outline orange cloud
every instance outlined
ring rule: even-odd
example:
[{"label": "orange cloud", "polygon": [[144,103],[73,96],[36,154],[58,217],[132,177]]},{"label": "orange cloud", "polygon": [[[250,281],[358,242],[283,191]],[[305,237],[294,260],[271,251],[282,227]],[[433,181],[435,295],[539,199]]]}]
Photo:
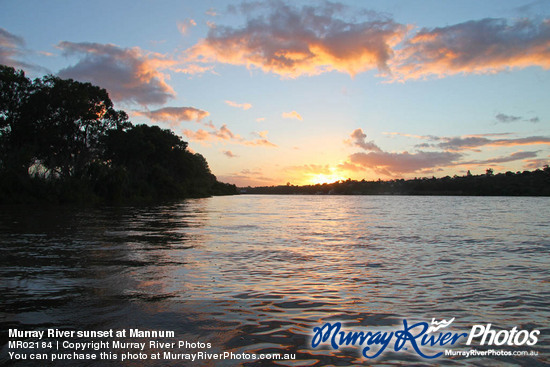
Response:
[{"label": "orange cloud", "polygon": [[421,79],[431,76],[442,77],[462,73],[493,73],[516,68],[525,68],[531,66],[538,66],[546,69],[550,69],[550,19],[546,19],[540,22],[524,19],[511,23],[504,19],[482,19],[445,27],[430,29],[423,29],[407,41],[391,63],[394,80]]},{"label": "orange cloud", "polygon": [[260,139],[250,140],[245,139],[239,135],[234,133],[224,124],[219,128],[217,128],[211,123],[206,125],[211,131],[200,129],[195,132],[187,129],[183,130],[184,135],[191,140],[200,142],[217,141],[225,141],[247,146],[257,146],[276,147],[278,146],[266,139],[267,131],[260,135]]},{"label": "orange cloud", "polygon": [[[392,55],[392,48],[400,42],[407,31],[407,27],[385,18],[371,19],[361,21],[349,20],[344,17],[344,5],[326,3],[320,6],[303,6],[299,8],[280,2],[267,2],[261,7],[252,7],[244,11],[249,16],[246,24],[240,28],[212,25],[207,37],[188,50],[189,60],[211,63],[218,62],[257,68],[283,76],[292,78],[303,75],[315,75],[332,71],[344,72],[352,75],[375,68],[386,72],[388,61]],[[258,14],[255,18],[252,14],[255,10],[268,8],[269,14]]]},{"label": "orange cloud", "polygon": [[297,112],[293,110],[294,111],[288,112],[284,112],[282,113],[282,117],[286,119],[296,119],[302,121],[303,119],[301,115]]},{"label": "orange cloud", "polygon": [[205,66],[194,64],[186,64],[185,66],[175,67],[171,68],[172,71],[191,75],[200,74],[213,70],[213,66]]},{"label": "orange cloud", "polygon": [[290,166],[285,168],[286,171],[296,171],[301,173],[313,175],[322,174],[327,175],[332,173],[332,170],[329,165],[307,164],[299,166]]},{"label": "orange cloud", "polygon": [[253,107],[252,106],[250,103],[241,103],[241,104],[231,101],[227,100],[224,102],[230,106],[243,109],[243,110],[247,110]]},{"label": "orange cloud", "polygon": [[123,48],[110,44],[61,42],[57,46],[67,55],[78,55],[82,58],[74,65],[61,70],[58,74],[63,78],[72,78],[78,80],[91,82],[105,88],[113,99],[117,101],[135,102],[142,105],[155,104],[163,104],[175,96],[175,92],[165,81],[169,77],[158,70],[173,67],[177,62],[157,53],[146,53],[137,47],[131,48]]},{"label": "orange cloud", "polygon": [[242,144],[249,146],[260,146],[273,147],[277,147],[277,145],[271,142],[264,138],[265,139],[257,139],[249,141],[242,141]]},{"label": "orange cloud", "polygon": [[183,129],[183,134],[188,138],[193,141],[205,141],[210,140],[211,134],[208,132],[202,129],[197,130],[196,132],[187,129]]},{"label": "orange cloud", "polygon": [[167,107],[151,111],[133,111],[137,115],[145,116],[154,121],[174,122],[187,121],[191,121],[193,120],[198,122],[209,115],[209,112],[201,110],[196,108],[190,107]]}]

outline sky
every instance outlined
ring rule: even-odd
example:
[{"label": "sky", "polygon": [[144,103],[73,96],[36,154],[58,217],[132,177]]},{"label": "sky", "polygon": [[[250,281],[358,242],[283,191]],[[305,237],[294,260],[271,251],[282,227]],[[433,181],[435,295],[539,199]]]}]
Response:
[{"label": "sky", "polygon": [[172,130],[188,142],[191,150],[204,155],[217,179],[240,186],[303,185],[350,179],[382,180],[482,173],[491,168],[496,172],[532,170],[550,164],[550,1],[475,0],[377,1],[176,1],[160,0],[60,1],[0,0],[0,63],[24,70],[30,78],[51,74],[105,87],[117,108],[125,110],[133,123],[155,125]]}]

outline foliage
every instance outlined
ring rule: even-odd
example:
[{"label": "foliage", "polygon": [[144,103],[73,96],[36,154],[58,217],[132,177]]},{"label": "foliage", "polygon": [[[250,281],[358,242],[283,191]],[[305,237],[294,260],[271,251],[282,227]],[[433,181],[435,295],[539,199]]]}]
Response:
[{"label": "foliage", "polygon": [[186,143],[169,130],[163,130],[156,126],[130,124],[126,112],[115,110],[106,90],[91,84],[49,76],[32,81],[26,78],[23,72],[0,64],[0,197],[0,201],[32,201],[41,200],[68,202],[120,202],[149,201],[236,193],[235,186],[219,183],[211,172],[203,156],[189,152]]}]

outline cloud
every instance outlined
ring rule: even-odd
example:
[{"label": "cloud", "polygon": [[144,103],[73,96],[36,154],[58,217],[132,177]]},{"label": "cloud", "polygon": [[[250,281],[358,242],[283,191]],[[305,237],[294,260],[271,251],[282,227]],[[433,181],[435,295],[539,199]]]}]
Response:
[{"label": "cloud", "polygon": [[182,22],[178,22],[177,27],[178,25],[178,30],[179,30],[181,34],[185,35],[191,27],[195,26],[198,24],[192,19],[186,19],[186,20]]},{"label": "cloud", "polygon": [[186,65],[170,68],[175,72],[182,73],[190,75],[201,74],[202,74],[208,71],[212,71],[213,70],[213,66],[203,66],[195,64],[186,64]]},{"label": "cloud", "polygon": [[547,159],[537,159],[527,160],[525,165],[525,169],[529,169],[530,170],[543,168],[546,165],[550,165],[550,158],[545,158]]},{"label": "cloud", "polygon": [[516,152],[506,156],[497,157],[485,160],[481,160],[464,162],[460,162],[461,165],[469,164],[467,165],[475,164],[484,165],[510,162],[519,160],[523,160],[529,158],[537,158],[537,152]]},{"label": "cloud", "polygon": [[[190,60],[208,63],[217,62],[256,68],[282,76],[292,78],[304,75],[315,75],[332,71],[344,72],[353,75],[367,70],[376,69],[387,72],[387,63],[393,53],[392,48],[402,40],[407,31],[407,27],[372,12],[368,14],[355,12],[350,16],[346,16],[346,6],[327,2],[320,5],[296,7],[280,1],[270,1],[263,3],[247,3],[239,8],[247,17],[246,24],[241,27],[223,26],[212,25],[206,38],[188,50]],[[365,19],[358,20],[358,16]]]},{"label": "cloud", "polygon": [[243,109],[243,110],[247,110],[253,107],[252,106],[250,103],[241,103],[241,104],[231,101],[227,100],[224,102],[230,106]]},{"label": "cloud", "polygon": [[259,138],[261,139],[249,140],[243,140],[242,143],[243,145],[252,146],[260,146],[273,147],[277,147],[277,145],[271,142],[265,138]]},{"label": "cloud", "polygon": [[157,122],[161,121],[174,123],[184,121],[193,121],[193,120],[198,122],[209,115],[209,112],[201,110],[196,108],[190,107],[167,107],[151,111],[134,111],[135,114],[147,117],[153,121]]},{"label": "cloud", "polygon": [[294,171],[299,172],[303,174],[315,175],[319,174],[328,175],[332,174],[333,172],[329,165],[306,164],[305,165],[295,166],[289,166],[284,169],[287,171]]},{"label": "cloud", "polygon": [[351,146],[357,146],[365,150],[370,151],[382,151],[373,141],[367,142],[366,139],[367,135],[363,131],[363,130],[359,128],[355,130],[350,135],[351,139],[348,139],[343,142]]},{"label": "cloud", "polygon": [[183,130],[183,134],[192,141],[196,141],[204,143],[207,142],[211,142],[224,141],[247,146],[257,146],[276,147],[278,146],[266,139],[267,132],[263,132],[259,139],[251,140],[245,139],[239,135],[234,133],[224,124],[219,128],[218,128],[212,124],[206,124],[210,131],[208,131],[201,129],[194,131],[186,129]]},{"label": "cloud", "polygon": [[461,154],[449,152],[425,152],[421,151],[416,153],[411,153],[407,152],[397,153],[379,151],[375,152],[364,153],[362,152],[353,154],[349,157],[351,162],[357,166],[361,166],[386,175],[400,174],[407,173],[411,173],[429,169],[431,170],[437,168],[455,164],[457,160],[461,157]]},{"label": "cloud", "polygon": [[114,100],[137,103],[141,105],[156,104],[163,104],[175,96],[175,92],[166,82],[167,76],[158,70],[174,66],[177,62],[155,53],[147,53],[136,47],[132,48],[123,48],[110,44],[61,42],[57,45],[67,55],[77,55],[81,59],[74,65],[63,69],[58,73],[60,77],[74,79],[91,82],[106,89]]},{"label": "cloud", "polygon": [[253,135],[255,135],[259,137],[260,138],[266,138],[268,133],[268,132],[266,129],[265,131],[253,132]]},{"label": "cloud", "polygon": [[498,122],[504,123],[508,123],[517,121],[521,120],[521,117],[519,116],[507,115],[500,113],[495,116]]},{"label": "cloud", "polygon": [[235,184],[239,187],[255,186],[272,185],[278,181],[276,180],[265,176],[261,170],[261,169],[252,170],[248,169],[243,169],[242,171],[225,175],[217,175],[217,177],[220,181]]},{"label": "cloud", "polygon": [[531,66],[538,66],[546,69],[550,69],[550,19],[539,21],[526,19],[510,22],[504,19],[487,19],[475,20],[450,26],[431,29],[423,28],[404,43],[403,48],[397,54],[391,65],[395,80],[420,79],[432,76],[442,77],[462,73],[493,73],[516,68],[525,68]]},{"label": "cloud", "polygon": [[534,145],[550,145],[550,138],[542,136],[534,136],[522,138],[506,139],[490,139],[478,136],[467,136],[463,137],[448,137],[438,138],[443,141],[435,145],[442,149],[450,151],[459,151],[476,149],[485,146],[501,147],[506,146],[511,147],[511,146]]},{"label": "cloud", "polygon": [[512,139],[503,139],[493,140],[487,145],[496,146],[509,146],[532,145],[550,145],[550,137],[538,136],[533,136],[529,137]]},{"label": "cloud", "polygon": [[217,11],[213,8],[209,8],[205,13],[205,14],[213,17],[218,16],[218,15]]},{"label": "cloud", "polygon": [[[0,26],[0,64],[12,67],[18,69],[33,70],[45,72],[48,72],[48,70],[35,64],[25,62],[20,59],[33,52],[27,50],[25,47],[25,42],[23,38],[11,33]],[[37,52],[39,55],[41,52]]]},{"label": "cloud", "polygon": [[550,145],[550,137],[542,136],[532,136],[521,138],[506,138],[494,139],[491,137],[500,137],[514,135],[514,133],[497,133],[479,134],[450,137],[424,136],[396,133],[390,133],[393,135],[402,135],[430,141],[433,143],[423,143],[415,145],[416,148],[437,148],[454,152],[469,150],[479,151],[483,147],[509,147],[527,145]]},{"label": "cloud", "polygon": [[229,150],[225,150],[221,152],[229,158],[232,158],[239,157],[233,153]]},{"label": "cloud", "polygon": [[13,34],[9,32],[3,28],[0,28],[0,64],[11,66],[17,68],[23,67],[22,63],[14,58],[21,56],[23,53],[23,49],[25,42],[22,38]]},{"label": "cloud", "polygon": [[[406,151],[402,152],[385,152],[372,141],[366,141],[367,135],[359,128],[353,131],[350,135],[350,139],[343,141],[348,145],[358,147],[368,152],[360,152],[350,155],[347,162],[341,163],[338,167],[339,169],[354,172],[370,169],[379,174],[390,176],[397,174],[403,174],[417,172],[430,172],[439,168],[454,164],[462,157],[462,154],[448,151],[442,152],[434,152],[420,151],[412,153]],[[418,138],[426,138],[439,140],[441,138],[436,137],[394,133],[385,133],[388,135],[403,135]]]},{"label": "cloud", "polygon": [[296,119],[302,121],[303,119],[301,115],[297,112],[293,110],[294,111],[288,112],[284,112],[282,113],[282,117],[286,119]]},{"label": "cloud", "polygon": [[[550,137],[542,136],[531,136],[522,138],[508,137],[515,133],[491,133],[450,137],[444,137],[429,135],[416,135],[393,132],[383,134],[393,136],[402,136],[429,141],[428,142],[416,145],[416,149],[422,149],[415,152],[387,152],[378,147],[374,142],[367,142],[365,133],[360,129],[356,128],[345,143],[368,151],[353,154],[349,156],[347,161],[338,165],[338,170],[356,172],[370,169],[377,173],[392,177],[412,173],[424,174],[438,172],[454,166],[471,165],[487,165],[505,163],[524,160],[526,162],[534,161],[539,151],[518,151],[487,159],[464,161],[465,151],[481,152],[484,147],[501,148],[506,148],[529,145],[550,145]],[[424,150],[430,147],[430,151]]]},{"label": "cloud", "polygon": [[338,164],[337,168],[341,171],[356,172],[360,172],[365,171],[365,167],[359,166],[349,162],[343,162],[339,164]]},{"label": "cloud", "polygon": [[540,121],[539,117],[528,118],[524,118],[520,116],[507,115],[502,113],[500,113],[495,116],[497,122],[504,123],[509,123],[519,121],[524,121],[534,123],[536,123]]},{"label": "cloud", "polygon": [[261,118],[257,118],[256,121],[258,122],[262,122],[266,120],[265,117],[259,117]]}]

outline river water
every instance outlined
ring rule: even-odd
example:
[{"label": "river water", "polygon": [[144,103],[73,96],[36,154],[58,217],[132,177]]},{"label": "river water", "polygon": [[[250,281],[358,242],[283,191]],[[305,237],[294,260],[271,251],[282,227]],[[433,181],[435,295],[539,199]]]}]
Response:
[{"label": "river water", "polygon": [[[17,362],[8,358],[8,329],[29,330],[101,330],[138,328],[144,330],[174,330],[174,340],[210,343],[209,352],[260,353],[295,353],[294,361],[207,360],[196,362],[139,360],[126,365],[222,366],[245,365],[307,365],[311,366],[368,364],[389,365],[547,365],[550,361],[550,198],[398,196],[265,196],[243,195],[189,200],[164,206],[87,209],[64,208],[2,207],[0,213],[0,273],[2,341],[2,364],[35,365],[29,360]],[[348,329],[370,331],[403,329],[403,318],[410,323],[454,318],[450,331],[468,333],[473,325],[491,323],[494,330],[540,330],[535,346],[476,346],[480,349],[534,351],[539,355],[516,357],[494,356],[421,358],[413,350],[393,350],[393,343],[374,361],[362,357],[362,346],[335,349],[324,343],[316,348],[311,347],[312,328],[339,321]],[[104,365],[86,361],[67,361],[55,365]],[[469,351],[464,339],[450,348]]]}]

